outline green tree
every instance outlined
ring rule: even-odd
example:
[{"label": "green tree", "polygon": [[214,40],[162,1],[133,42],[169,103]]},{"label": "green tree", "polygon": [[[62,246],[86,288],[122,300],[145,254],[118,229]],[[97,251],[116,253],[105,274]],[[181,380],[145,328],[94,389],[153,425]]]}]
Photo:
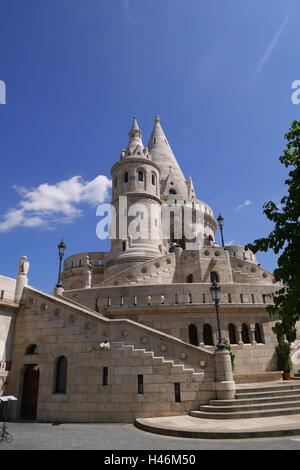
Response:
[{"label": "green tree", "polygon": [[279,207],[272,200],[264,204],[263,211],[267,218],[274,223],[274,229],[267,237],[255,240],[252,244],[248,244],[246,248],[252,250],[253,252],[273,250],[275,254],[280,254],[278,258],[278,266],[274,272],[275,280],[282,282],[282,287],[272,295],[274,303],[274,305],[269,305],[267,309],[271,316],[276,315],[280,320],[273,329],[279,339],[286,335],[287,340],[290,342],[294,341],[296,336],[295,324],[300,316],[300,121],[294,121],[285,137],[288,142],[287,146],[279,160],[286,168],[290,169],[288,179],[284,180],[287,187],[287,194],[281,199]]}]

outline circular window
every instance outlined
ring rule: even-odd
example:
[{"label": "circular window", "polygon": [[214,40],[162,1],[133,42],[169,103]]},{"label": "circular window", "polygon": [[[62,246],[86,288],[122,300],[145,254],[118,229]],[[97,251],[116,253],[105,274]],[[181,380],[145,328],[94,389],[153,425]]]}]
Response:
[{"label": "circular window", "polygon": [[252,267],[251,270],[251,272],[255,273],[256,272],[256,268]]},{"label": "circular window", "polygon": [[154,266],[157,268],[161,267],[160,266],[160,265],[157,261]]},{"label": "circular window", "polygon": [[131,273],[127,275],[127,279],[129,280],[133,279],[133,275]]},{"label": "circular window", "polygon": [[220,256],[220,251],[215,251],[215,256]]},{"label": "circular window", "polygon": [[262,276],[265,278],[267,278],[267,273],[264,272]]},{"label": "circular window", "polygon": [[144,266],[141,270],[142,273],[147,273],[147,268],[145,267]]},{"label": "circular window", "polygon": [[211,253],[207,250],[205,250],[204,253],[205,256],[207,256]]},{"label": "circular window", "polygon": [[167,264],[171,264],[172,263],[171,259],[167,258],[166,260]]}]

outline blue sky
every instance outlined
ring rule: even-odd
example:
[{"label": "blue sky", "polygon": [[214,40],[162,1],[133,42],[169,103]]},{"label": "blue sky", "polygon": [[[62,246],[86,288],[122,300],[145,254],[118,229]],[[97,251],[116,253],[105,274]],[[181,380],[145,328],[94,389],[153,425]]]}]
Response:
[{"label": "blue sky", "polygon": [[[299,33],[300,5],[298,0],[209,0],[25,0],[0,0],[0,79],[6,82],[8,103],[0,106],[1,175],[0,196],[0,274],[15,277],[20,256],[27,255],[30,261],[30,284],[49,292],[57,281],[57,244],[63,235],[67,245],[67,256],[77,252],[107,250],[109,244],[96,238],[95,186],[99,175],[110,178],[110,167],[118,160],[120,149],[127,145],[127,135],[133,115],[137,115],[145,143],[149,138],[155,114],[159,114],[165,132],[185,175],[192,174],[198,198],[208,203],[217,215],[220,211],[224,218],[225,241],[243,244],[268,233],[273,228],[262,213],[262,204],[268,200],[278,201],[285,192],[284,180],[287,172],[277,160],[285,146],[284,137],[292,120],[299,119],[300,105],[291,104],[292,82],[300,79],[299,60]],[[45,224],[38,217],[24,218],[45,197],[45,189],[69,193],[75,183],[76,193],[62,206],[49,205]],[[267,269],[273,270],[277,264],[273,253],[258,254],[259,260]],[[15,222],[7,229],[8,213]],[[104,180],[102,199],[108,183]]]}]

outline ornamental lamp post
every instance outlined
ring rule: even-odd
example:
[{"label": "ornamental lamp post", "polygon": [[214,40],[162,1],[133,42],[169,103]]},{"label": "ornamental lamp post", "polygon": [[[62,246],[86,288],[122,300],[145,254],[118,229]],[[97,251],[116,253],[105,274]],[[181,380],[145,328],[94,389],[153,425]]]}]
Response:
[{"label": "ornamental lamp post", "polygon": [[58,288],[62,287],[61,272],[61,268],[62,262],[64,255],[65,250],[67,247],[65,244],[63,239],[62,239],[58,246],[59,254],[59,266],[58,281],[56,285],[57,289]]},{"label": "ornamental lamp post", "polygon": [[217,320],[218,338],[217,350],[221,351],[225,349],[225,345],[222,341],[221,332],[220,321],[219,310],[220,292],[220,288],[217,283],[214,279],[210,288],[213,303],[215,304]]},{"label": "ornamental lamp post", "polygon": [[223,249],[225,245],[225,243],[224,245],[223,230],[223,225],[224,219],[221,215],[220,213],[217,219],[218,224],[220,229],[222,244]]}]

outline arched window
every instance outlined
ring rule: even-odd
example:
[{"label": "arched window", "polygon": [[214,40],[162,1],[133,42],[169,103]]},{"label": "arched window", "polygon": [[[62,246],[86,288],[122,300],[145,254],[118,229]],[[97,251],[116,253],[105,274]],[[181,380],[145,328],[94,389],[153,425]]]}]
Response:
[{"label": "arched window", "polygon": [[231,322],[228,326],[229,338],[230,344],[237,344],[236,337],[236,329],[235,327]]},{"label": "arched window", "polygon": [[211,325],[207,324],[206,323],[203,327],[203,341],[205,345],[213,345],[213,338],[212,329]]},{"label": "arched window", "polygon": [[212,283],[215,282],[217,282],[218,284],[219,280],[219,277],[217,273],[213,271],[210,274],[210,278]]},{"label": "arched window", "polygon": [[261,325],[257,323],[255,325],[254,337],[255,335],[255,341],[258,343],[263,343],[262,333],[261,329]]},{"label": "arched window", "polygon": [[242,326],[242,330],[241,334],[243,343],[247,343],[246,344],[250,343],[249,334],[249,330],[247,324],[243,323]]},{"label": "arched window", "polygon": [[153,185],[157,184],[156,183],[156,180],[155,175],[153,172],[151,176],[152,184]]},{"label": "arched window", "polygon": [[55,393],[66,393],[67,381],[67,360],[64,356],[60,356],[62,357],[59,357],[56,364],[55,385]]},{"label": "arched window", "polygon": [[189,342],[190,344],[198,346],[198,339],[197,326],[193,324],[190,324],[188,328],[189,336]]},{"label": "arched window", "polygon": [[128,172],[125,172],[124,175],[124,182],[127,183],[128,181]]},{"label": "arched window", "polygon": [[142,171],[138,171],[138,181],[143,182],[144,180],[144,172]]},{"label": "arched window", "polygon": [[30,345],[26,348],[25,355],[38,354],[38,348],[36,344],[32,344]]},{"label": "arched window", "polygon": [[169,191],[170,196],[171,195],[176,195],[177,194],[176,191],[177,190],[171,189]]},{"label": "arched window", "polygon": [[194,281],[193,274],[189,274],[187,277],[186,281],[188,282],[186,283],[193,283]]}]

